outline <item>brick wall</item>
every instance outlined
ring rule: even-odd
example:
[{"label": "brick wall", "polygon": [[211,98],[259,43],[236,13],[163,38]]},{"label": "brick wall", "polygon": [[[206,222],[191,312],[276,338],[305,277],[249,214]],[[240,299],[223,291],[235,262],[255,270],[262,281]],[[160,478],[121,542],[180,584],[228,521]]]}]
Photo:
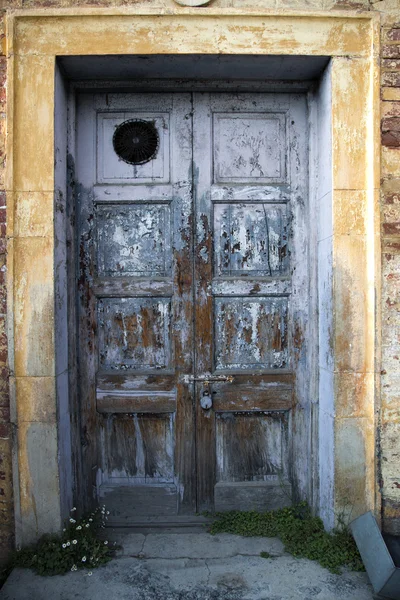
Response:
[{"label": "brick wall", "polygon": [[400,17],[400,10],[397,13],[398,23],[387,17],[383,19],[381,65],[381,132],[382,154],[381,195],[382,270],[383,274],[382,289],[382,403],[380,437],[380,481],[382,493],[383,523],[385,530],[400,535]]},{"label": "brick wall", "polygon": [[9,378],[7,352],[6,312],[7,308],[6,297],[6,198],[4,177],[6,156],[5,157],[6,91],[6,65],[4,24],[3,13],[0,13],[0,567],[5,563],[13,546],[14,536],[13,501],[11,454],[11,432],[9,394],[9,387],[8,382]]}]

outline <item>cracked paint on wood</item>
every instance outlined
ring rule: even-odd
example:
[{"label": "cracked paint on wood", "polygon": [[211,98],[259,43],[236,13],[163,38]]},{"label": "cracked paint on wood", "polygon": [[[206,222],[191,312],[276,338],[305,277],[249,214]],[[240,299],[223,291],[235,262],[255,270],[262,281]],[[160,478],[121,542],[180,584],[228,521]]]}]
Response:
[{"label": "cracked paint on wood", "polygon": [[160,204],[156,205],[140,205],[132,206],[126,205],[108,206],[99,206],[97,213],[97,226],[98,272],[100,276],[165,276],[170,274],[171,266],[170,235],[170,209],[168,205]]},{"label": "cracked paint on wood", "polygon": [[287,274],[289,263],[287,215],[287,205],[275,205],[263,203],[257,204],[246,204],[219,204],[215,206],[214,213],[215,250],[216,268],[219,275],[249,275],[274,276]]},{"label": "cracked paint on wood", "polygon": [[[168,483],[165,493],[170,496],[170,484],[175,485],[182,505],[194,503],[194,490],[200,494],[200,508],[213,505],[213,490],[221,460],[232,461],[232,447],[242,435],[242,471],[232,474],[231,483],[262,480],[278,470],[289,486],[289,415],[293,407],[294,382],[271,378],[270,371],[289,371],[298,363],[290,358],[291,340],[298,339],[291,331],[293,282],[291,276],[292,213],[304,212],[304,198],[298,193],[300,172],[297,134],[286,129],[291,110],[287,96],[244,94],[120,94],[88,96],[81,100],[78,157],[89,151],[92,139],[97,139],[98,152],[80,163],[80,182],[77,188],[80,213],[80,354],[83,396],[91,398],[84,411],[87,462],[96,458],[98,494],[113,485],[134,485]],[[172,143],[169,154],[161,153],[147,163],[147,175],[133,171],[130,165],[121,165],[114,180],[104,175],[115,157],[110,141],[116,125],[135,114],[152,121],[162,109],[163,118],[155,123]],[[201,383],[191,384],[186,374],[203,378],[223,370],[235,373],[234,382],[211,389],[218,410],[197,409],[205,390]],[[194,425],[194,407],[199,411],[196,430],[197,456],[186,453],[193,443],[186,432]],[[199,147],[198,137],[211,127],[215,132]],[[205,435],[216,448],[216,456],[204,446]],[[167,476],[167,457],[175,457],[171,473]],[[240,411],[235,418],[227,416],[228,406]],[[293,212],[290,201],[294,193],[300,201]],[[196,482],[196,463],[206,470]],[[195,174],[193,190],[190,174],[192,160]],[[285,183],[284,197],[275,186]],[[225,192],[236,185],[236,196]],[[191,328],[195,310],[195,336]]]},{"label": "cracked paint on wood", "polygon": [[223,299],[219,298],[215,300],[216,338],[215,342],[216,346],[215,353],[216,369],[251,370],[286,368],[288,364],[287,329],[288,327],[288,298],[251,299],[245,298],[239,298]]},{"label": "cracked paint on wood", "polygon": [[111,299],[103,298],[98,302],[99,346],[100,366],[104,369],[120,370],[125,369],[153,369],[162,370],[171,366],[171,343],[170,302],[166,299],[153,299],[115,298]]}]

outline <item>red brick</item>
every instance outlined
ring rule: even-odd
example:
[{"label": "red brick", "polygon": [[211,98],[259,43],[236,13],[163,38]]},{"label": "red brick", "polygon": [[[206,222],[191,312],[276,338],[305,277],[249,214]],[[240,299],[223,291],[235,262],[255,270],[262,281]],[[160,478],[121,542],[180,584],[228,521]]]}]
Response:
[{"label": "red brick", "polygon": [[381,62],[381,66],[383,69],[387,69],[392,71],[396,71],[400,69],[400,59],[383,59]]},{"label": "red brick", "polygon": [[9,423],[10,421],[10,410],[8,406],[0,406],[0,422],[4,422]]},{"label": "red brick", "polygon": [[10,553],[14,547],[14,535],[13,528],[9,525],[5,525],[0,527],[0,560],[3,565],[9,557]]},{"label": "red brick", "polygon": [[7,291],[5,286],[4,285],[0,285],[0,315],[6,315],[7,307]]},{"label": "red brick", "polygon": [[7,66],[7,58],[4,56],[0,56],[0,105],[4,105],[6,101],[6,86]]},{"label": "red brick", "polygon": [[386,118],[382,119],[381,124],[381,128],[382,132],[391,131],[400,131],[400,117],[388,117],[390,118]]},{"label": "red brick", "polygon": [[400,117],[400,101],[384,101],[382,104],[382,113],[383,117],[381,118],[385,118]]},{"label": "red brick", "polygon": [[387,44],[382,46],[381,53],[382,58],[400,58],[400,44],[398,45]]},{"label": "red brick", "polygon": [[392,41],[400,41],[400,28],[393,28],[387,32],[387,38]]},{"label": "red brick", "polygon": [[400,223],[383,223],[382,225],[383,233],[386,235],[399,235],[400,233]]},{"label": "red brick", "polygon": [[[381,137],[381,141],[382,145],[391,148],[396,148],[400,147],[400,132],[390,131],[391,132],[386,132],[382,133]],[[400,161],[400,156],[399,159]]]},{"label": "red brick", "polygon": [[400,203],[400,189],[399,187],[399,192],[391,193],[384,195],[383,196],[383,200],[385,204],[390,205]]},{"label": "red brick", "polygon": [[0,423],[0,438],[7,439],[10,437],[11,433],[11,428],[10,423]]},{"label": "red brick", "polygon": [[[10,526],[14,525],[13,524],[13,505],[12,503],[4,502],[0,502],[0,526],[3,527]],[[10,531],[12,532],[11,526]]]},{"label": "red brick", "polygon": [[382,74],[382,85],[390,87],[400,87],[400,73],[395,72],[389,73],[391,72],[385,72],[383,73]]}]

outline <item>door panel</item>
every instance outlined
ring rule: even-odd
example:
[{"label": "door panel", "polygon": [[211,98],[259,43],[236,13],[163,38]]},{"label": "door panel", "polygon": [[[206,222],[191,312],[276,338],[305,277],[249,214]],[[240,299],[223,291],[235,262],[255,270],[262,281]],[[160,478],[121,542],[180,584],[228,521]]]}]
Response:
[{"label": "door panel", "polygon": [[[194,94],[194,154],[196,223],[195,270],[196,345],[195,350],[197,426],[198,509],[268,509],[290,503],[292,471],[292,413],[296,404],[296,367],[293,357],[293,319],[295,305],[302,302],[307,306],[307,299],[301,286],[305,279],[296,274],[296,258],[301,248],[302,260],[308,262],[304,227],[307,171],[305,133],[306,129],[304,100],[291,95],[243,94]],[[230,375],[226,382],[213,381],[214,376]],[[302,315],[297,311],[296,317],[304,324]]]},{"label": "door panel", "polygon": [[[81,384],[82,428],[86,433],[84,452],[89,498],[95,489],[109,506],[115,523],[129,523],[136,515],[175,514],[195,511],[195,491],[192,474],[194,466],[194,423],[192,387],[182,377],[193,372],[192,226],[192,189],[191,94],[96,94],[80,96],[78,109],[78,175],[80,184],[77,197],[80,216],[79,235],[79,353]],[[158,148],[154,157],[144,164],[132,165],[120,160],[113,147],[113,135],[118,125],[131,120],[154,124],[158,135]]]},{"label": "door panel", "polygon": [[[138,517],[169,518],[207,509],[264,509],[289,504],[295,463],[292,429],[305,388],[307,352],[302,341],[307,334],[308,245],[306,237],[307,167],[305,99],[289,94],[227,94],[189,93],[131,94],[83,94],[78,101],[77,162],[78,255],[78,314],[82,440],[88,498],[99,494],[110,507],[114,524],[132,522]],[[153,158],[144,164],[131,165],[118,158],[113,146],[114,131],[122,122],[136,120],[153,123],[158,133],[158,148]]]}]

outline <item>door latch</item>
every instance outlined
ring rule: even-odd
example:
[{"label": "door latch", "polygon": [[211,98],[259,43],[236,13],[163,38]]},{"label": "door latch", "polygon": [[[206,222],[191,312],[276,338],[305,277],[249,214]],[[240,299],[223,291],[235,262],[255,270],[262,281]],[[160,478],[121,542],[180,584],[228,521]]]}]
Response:
[{"label": "door latch", "polygon": [[207,385],[212,383],[227,382],[232,383],[234,379],[233,376],[227,376],[223,375],[217,376],[206,375],[202,376],[187,376],[187,382],[190,383],[198,382]]},{"label": "door latch", "polygon": [[200,403],[201,407],[205,410],[209,410],[212,406],[212,398],[208,389],[205,389],[202,394],[200,401]]}]

